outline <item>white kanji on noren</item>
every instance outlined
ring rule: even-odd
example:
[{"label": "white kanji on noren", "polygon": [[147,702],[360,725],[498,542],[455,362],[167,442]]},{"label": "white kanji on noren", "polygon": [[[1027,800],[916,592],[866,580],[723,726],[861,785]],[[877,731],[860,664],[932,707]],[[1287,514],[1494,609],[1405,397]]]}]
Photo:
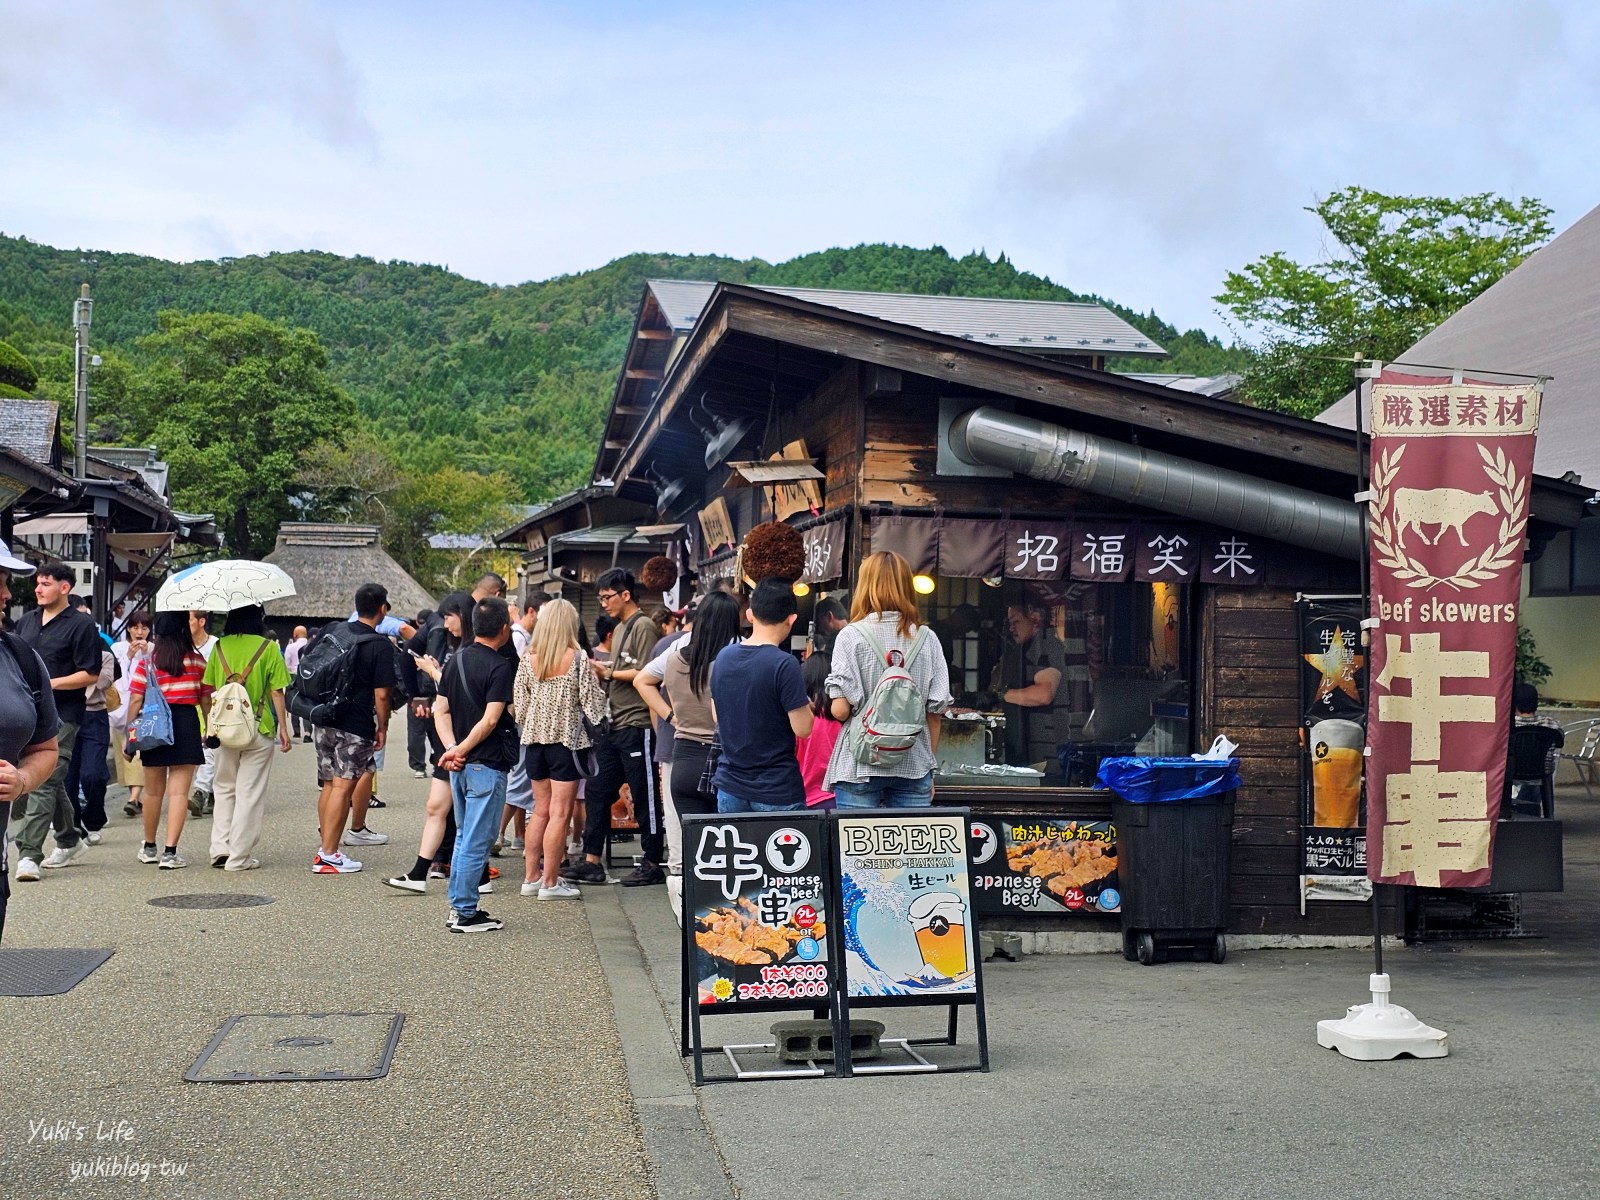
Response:
[{"label": "white kanji on noren", "polygon": [[1125,535],[1117,534],[1091,535],[1084,536],[1082,545],[1085,551],[1082,560],[1089,564],[1091,572],[1116,574],[1122,571],[1126,564],[1126,553],[1124,547]]},{"label": "white kanji on noren", "polygon": [[1418,886],[1440,887],[1441,871],[1474,872],[1489,866],[1490,832],[1486,775],[1482,772],[1440,772],[1434,764],[1416,764],[1409,773],[1389,775],[1386,782],[1387,815],[1383,831],[1383,859],[1385,874],[1396,875],[1411,871]]},{"label": "white kanji on noren", "polygon": [[1028,571],[1030,562],[1034,563],[1032,569],[1047,575],[1059,571],[1061,565],[1058,551],[1061,538],[1048,534],[1035,534],[1031,531],[1024,531],[1021,537],[1015,539],[1017,558],[1013,571],[1017,573]]},{"label": "white kanji on noren", "polygon": [[1401,650],[1402,636],[1390,634],[1385,637],[1387,651],[1383,669],[1374,681],[1377,686],[1389,690],[1396,679],[1410,680],[1410,696],[1385,695],[1378,698],[1379,721],[1411,724],[1411,760],[1421,762],[1437,762],[1441,755],[1441,726],[1446,723],[1495,723],[1497,702],[1493,695],[1444,695],[1440,689],[1443,679],[1488,679],[1490,672],[1490,655],[1476,651],[1441,651],[1439,633],[1418,633],[1410,636],[1410,650]]}]

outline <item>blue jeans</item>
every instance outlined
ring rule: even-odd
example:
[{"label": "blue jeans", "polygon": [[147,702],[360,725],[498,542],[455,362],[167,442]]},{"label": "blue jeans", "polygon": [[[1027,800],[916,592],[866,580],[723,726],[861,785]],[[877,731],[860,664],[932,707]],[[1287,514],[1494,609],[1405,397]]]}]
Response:
[{"label": "blue jeans", "polygon": [[746,800],[720,788],[717,792],[717,812],[725,814],[730,813],[756,813],[798,811],[804,811],[805,807],[803,801],[792,804],[772,804]]},{"label": "blue jeans", "polygon": [[929,807],[932,801],[933,775],[932,771],[920,778],[873,777],[861,782],[837,781],[833,787],[839,809]]},{"label": "blue jeans", "polygon": [[448,895],[451,907],[460,917],[470,916],[478,910],[478,891],[504,804],[508,775],[484,765],[470,763],[451,775],[452,805],[457,831],[449,879]]}]

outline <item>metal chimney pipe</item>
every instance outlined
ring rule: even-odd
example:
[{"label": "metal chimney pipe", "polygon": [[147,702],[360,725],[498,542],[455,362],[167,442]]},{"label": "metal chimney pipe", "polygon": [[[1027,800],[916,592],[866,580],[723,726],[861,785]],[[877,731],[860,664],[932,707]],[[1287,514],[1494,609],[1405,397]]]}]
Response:
[{"label": "metal chimney pipe", "polygon": [[1180,516],[1356,560],[1364,533],[1357,505],[1287,485],[1254,479],[1238,472],[1110,440],[985,406],[961,415],[950,426],[949,445],[954,454],[968,464],[996,467]]}]

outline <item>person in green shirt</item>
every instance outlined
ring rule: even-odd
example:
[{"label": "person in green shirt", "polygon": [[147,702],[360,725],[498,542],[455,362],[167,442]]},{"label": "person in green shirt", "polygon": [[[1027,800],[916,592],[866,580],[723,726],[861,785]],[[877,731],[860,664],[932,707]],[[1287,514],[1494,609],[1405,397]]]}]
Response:
[{"label": "person in green shirt", "polygon": [[260,838],[274,745],[287,753],[291,743],[285,693],[291,679],[278,643],[266,636],[263,607],[255,605],[229,611],[222,636],[208,662],[203,682],[217,690],[232,677],[240,677],[258,719],[256,741],[241,749],[217,746],[211,845],[211,866],[233,871],[251,870],[261,865],[254,852]]}]

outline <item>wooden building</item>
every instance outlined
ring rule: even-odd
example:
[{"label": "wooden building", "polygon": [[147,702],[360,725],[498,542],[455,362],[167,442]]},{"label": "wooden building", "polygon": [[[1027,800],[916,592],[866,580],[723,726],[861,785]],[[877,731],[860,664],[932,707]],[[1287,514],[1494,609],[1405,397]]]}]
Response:
[{"label": "wooden building", "polygon": [[[940,801],[983,808],[1026,803],[1080,819],[1107,819],[1108,796],[1086,786],[1099,752],[1191,753],[1224,732],[1239,744],[1243,779],[1233,836],[1232,931],[1243,933],[1361,933],[1371,927],[1365,905],[1303,899],[1297,595],[1355,592],[1360,520],[1351,498],[1357,451],[1353,433],[1107,372],[1101,355],[1132,350],[1102,319],[1075,306],[983,301],[953,328],[945,297],[893,297],[892,320],[823,294],[704,284],[700,310],[673,315],[682,288],[649,285],[598,455],[594,483],[656,525],[685,524],[680,551],[704,587],[735,572],[731,543],[774,514],[803,531],[811,596],[847,594],[862,554],[889,547],[906,555],[931,589],[924,612],[947,645],[958,703],[993,711],[997,678],[1016,657],[1006,644],[1019,609],[1041,610],[1049,629],[1084,656],[1086,699],[1062,720],[1071,753],[1044,763],[1047,785],[1027,789],[935,780]],[[1588,490],[1552,479],[1534,481],[1530,546],[1577,524]],[[747,464],[775,458],[814,463],[820,478],[783,487],[744,486]],[[1031,713],[1004,714],[1015,762],[1035,758],[1025,736]],[[1080,928],[1114,928],[1114,917],[1092,916]]]}]

